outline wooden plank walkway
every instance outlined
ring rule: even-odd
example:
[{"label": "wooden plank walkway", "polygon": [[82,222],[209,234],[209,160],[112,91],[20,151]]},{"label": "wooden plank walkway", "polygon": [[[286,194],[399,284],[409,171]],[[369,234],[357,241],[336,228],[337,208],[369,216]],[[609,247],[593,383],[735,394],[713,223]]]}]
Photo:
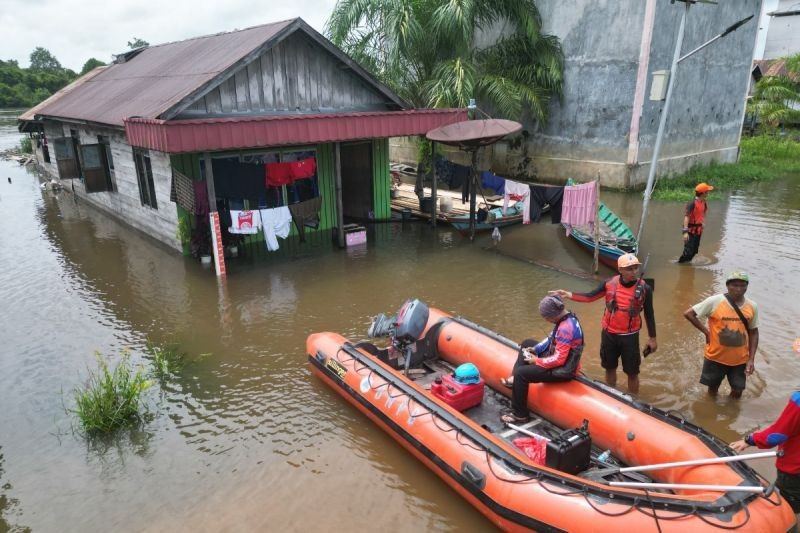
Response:
[{"label": "wooden plank walkway", "polygon": [[[425,213],[420,210],[419,200],[415,193],[413,184],[404,184],[399,186],[396,198],[391,200],[391,209],[396,212],[401,212],[405,209],[409,209],[413,216],[420,218],[431,219],[430,213]],[[448,197],[452,199],[452,209],[446,214],[437,209],[437,220],[442,221],[446,221],[446,215],[469,215],[469,202],[461,202],[462,195],[461,191],[457,191],[437,189],[437,200],[443,197]],[[486,198],[490,208],[498,207],[502,207],[503,203],[503,196],[499,195],[487,195]],[[424,196],[428,197],[432,195],[430,187],[424,188]],[[483,197],[479,194],[477,198],[477,206],[483,203]]]}]

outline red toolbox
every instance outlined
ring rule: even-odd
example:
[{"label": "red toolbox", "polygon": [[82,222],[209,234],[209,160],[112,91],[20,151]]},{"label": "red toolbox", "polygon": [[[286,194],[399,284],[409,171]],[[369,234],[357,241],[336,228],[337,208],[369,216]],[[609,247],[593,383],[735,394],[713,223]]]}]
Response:
[{"label": "red toolbox", "polygon": [[462,384],[456,381],[451,374],[446,374],[441,377],[436,379],[431,385],[431,391],[433,395],[442,400],[459,411],[464,411],[481,403],[484,395],[485,383],[481,377],[478,383],[470,384]]}]

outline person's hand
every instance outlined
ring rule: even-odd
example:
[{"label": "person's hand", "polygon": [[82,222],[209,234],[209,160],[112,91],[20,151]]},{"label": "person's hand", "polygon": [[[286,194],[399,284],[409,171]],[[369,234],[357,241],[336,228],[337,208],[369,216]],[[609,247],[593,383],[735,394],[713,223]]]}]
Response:
[{"label": "person's hand", "polygon": [[648,342],[647,342],[646,346],[649,347],[649,353],[654,353],[657,349],[657,343],[656,338],[649,338]]},{"label": "person's hand", "polygon": [[535,359],[535,355],[531,349],[532,348],[525,348],[522,350],[523,354],[523,358],[526,363],[530,363]]},{"label": "person's hand", "polygon": [[571,299],[572,297],[572,292],[561,289],[557,289],[557,290],[548,291],[548,295],[553,296],[558,296],[563,299]]},{"label": "person's hand", "polygon": [[746,363],[746,367],[745,372],[747,376],[749,376],[753,374],[754,370],[754,361],[750,360]]},{"label": "person's hand", "polygon": [[683,241],[686,242],[687,242],[689,238],[689,234],[687,233],[683,233]]},{"label": "person's hand", "polygon": [[729,447],[738,453],[740,453],[750,446],[751,445],[747,444],[744,440],[739,440],[729,444]]}]

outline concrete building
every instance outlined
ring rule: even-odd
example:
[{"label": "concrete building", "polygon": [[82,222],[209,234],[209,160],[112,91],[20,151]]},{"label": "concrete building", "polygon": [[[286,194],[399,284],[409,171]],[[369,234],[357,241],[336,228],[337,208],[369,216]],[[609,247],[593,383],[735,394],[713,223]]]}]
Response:
[{"label": "concrete building", "polygon": [[[524,119],[523,142],[500,142],[494,148],[492,169],[501,174],[562,183],[569,177],[582,181],[600,178],[602,185],[618,188],[642,187],[645,183],[664,100],[650,100],[655,71],[669,71],[684,3],[660,0],[536,0],[543,20],[543,31],[560,38],[565,56],[564,100],[552,104],[549,122],[545,127]],[[657,175],[685,171],[693,165],[736,161],[757,28],[755,19],[679,65]],[[690,51],[715,36],[740,19],[761,13],[761,0],[728,0],[716,4],[693,3],[687,19],[683,52]]]},{"label": "concrete building", "polygon": [[800,53],[800,0],[780,0],[776,8],[767,12],[766,38],[762,57],[756,59],[773,60]]},{"label": "concrete building", "polygon": [[343,247],[345,218],[381,220],[391,218],[388,138],[400,135],[424,135],[428,130],[466,118],[465,110],[416,110],[407,104],[299,18],[246,29],[142,48],[119,55],[111,65],[97,68],[21,116],[20,129],[34,136],[41,165],[92,205],[176,249],[197,252],[196,247],[208,247],[217,261],[217,273],[224,272],[223,245],[269,241],[268,233],[240,235],[225,231],[233,212],[291,212],[294,225],[284,250],[291,251],[309,241],[330,242],[332,231]]}]

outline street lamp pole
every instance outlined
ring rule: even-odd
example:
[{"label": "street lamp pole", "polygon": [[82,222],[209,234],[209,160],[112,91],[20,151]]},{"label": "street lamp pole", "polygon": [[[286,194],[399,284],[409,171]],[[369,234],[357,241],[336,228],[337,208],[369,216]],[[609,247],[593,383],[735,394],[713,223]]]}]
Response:
[{"label": "street lamp pole", "polygon": [[652,195],[658,162],[671,100],[678,64],[707,46],[733,32],[755,16],[751,15],[737,22],[726,29],[721,33],[693,50],[682,56],[680,54],[684,37],[686,20],[692,0],[684,0],[685,6],[680,23],[677,40],[672,62],[666,95],[651,159],[646,187],[644,193],[642,213],[639,228],[637,234],[637,241],[640,245],[650,199]]}]

